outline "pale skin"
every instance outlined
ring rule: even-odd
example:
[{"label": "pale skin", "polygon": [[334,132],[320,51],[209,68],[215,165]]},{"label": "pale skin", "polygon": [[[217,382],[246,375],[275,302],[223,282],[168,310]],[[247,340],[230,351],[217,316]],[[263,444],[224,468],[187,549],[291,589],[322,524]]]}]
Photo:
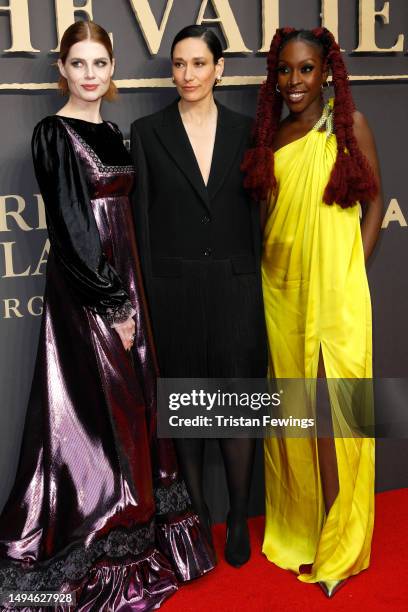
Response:
[{"label": "pale skin", "polygon": [[221,77],[224,69],[224,61],[222,57],[215,63],[213,55],[205,42],[201,38],[185,38],[175,46],[172,59],[172,76],[180,96],[179,107],[181,118],[193,150],[205,185],[207,185],[210,173],[217,125],[217,107],[214,100],[213,89],[216,79]]},{"label": "pale skin", "polygon": [[[62,116],[78,119],[98,124],[103,122],[100,112],[102,99],[108,90],[114,70],[114,59],[111,59],[105,47],[100,43],[89,39],[77,43],[72,46],[64,63],[59,58],[58,67],[61,75],[67,79],[69,98],[67,102],[56,114]],[[119,336],[125,350],[130,350],[134,342],[135,322],[132,317],[126,321],[115,325],[114,329]]]},{"label": "pale skin", "polygon": [[[279,56],[278,71],[278,86],[289,111],[289,115],[281,122],[273,143],[274,151],[302,137],[311,130],[321,116],[323,109],[322,85],[327,81],[328,73],[318,46],[302,41],[292,41],[284,46]],[[326,513],[328,513],[339,492],[336,452],[333,438],[318,438],[317,443],[322,487]],[[381,226],[383,211],[383,201],[380,187],[378,194],[373,199],[361,202],[363,213],[361,229],[365,261],[369,258],[376,244]],[[360,149],[370,164],[379,185],[381,181],[378,158],[373,135],[365,118],[359,111],[353,113],[353,130]],[[320,350],[317,374],[317,378],[326,378],[322,354]]]}]

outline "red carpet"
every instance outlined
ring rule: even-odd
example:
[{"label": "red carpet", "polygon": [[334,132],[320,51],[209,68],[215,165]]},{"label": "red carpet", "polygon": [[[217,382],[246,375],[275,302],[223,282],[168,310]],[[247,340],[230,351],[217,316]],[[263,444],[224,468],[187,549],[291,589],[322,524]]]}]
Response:
[{"label": "red carpet", "polygon": [[252,556],[248,564],[238,570],[227,565],[223,558],[225,525],[214,526],[214,536],[219,562],[217,568],[205,577],[181,588],[162,608],[164,612],[315,612],[323,611],[338,612],[346,611],[361,612],[367,610],[400,612],[408,610],[408,489],[380,493],[376,497],[376,520],[370,569],[350,579],[342,589],[338,591],[332,599],[327,599],[318,585],[300,583],[292,573],[282,570],[267,561],[261,552],[264,518],[260,517],[250,520]]}]

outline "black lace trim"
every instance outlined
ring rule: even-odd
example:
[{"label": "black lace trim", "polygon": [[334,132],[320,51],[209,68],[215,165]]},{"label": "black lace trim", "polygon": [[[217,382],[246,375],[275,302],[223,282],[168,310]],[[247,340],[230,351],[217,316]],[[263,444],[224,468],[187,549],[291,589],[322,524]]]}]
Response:
[{"label": "black lace trim", "polygon": [[190,508],[191,504],[190,500],[184,481],[178,481],[167,487],[157,487],[154,492],[155,496],[156,512],[159,515],[169,514],[175,512],[182,512]]},{"label": "black lace trim", "polygon": [[0,566],[0,591],[39,591],[58,590],[66,581],[77,581],[84,577],[98,560],[105,557],[113,558],[132,557],[139,555],[154,545],[155,539],[155,525],[153,521],[148,525],[131,530],[120,528],[113,530],[104,538],[96,540],[87,548],[79,547],[72,549],[64,557],[54,558],[49,562],[41,564],[36,564],[36,569],[23,568],[21,564],[15,562],[11,565]]},{"label": "black lace trim", "polygon": [[134,173],[135,169],[133,165],[105,165],[98,156],[89,144],[83,139],[81,135],[70,126],[63,120],[61,120],[67,131],[71,133],[74,138],[76,138],[81,145],[87,152],[101,174],[109,174],[113,173],[118,174],[123,174]]},{"label": "black lace trim", "polygon": [[135,312],[134,308],[128,299],[123,305],[117,307],[107,308],[105,316],[110,326],[114,324],[122,323],[128,320]]},{"label": "black lace trim", "polygon": [[[116,559],[127,557],[136,557],[153,546],[155,542],[155,522],[153,519],[149,524],[132,529],[118,528],[113,530],[104,537],[94,541],[89,547],[79,546],[74,546],[66,553],[47,562],[36,564],[34,569],[17,562],[8,562],[0,561],[0,591],[37,591],[58,590],[65,582],[75,582],[81,580],[98,560],[105,558]],[[177,481],[168,487],[160,486],[155,489],[156,515],[163,515],[185,511],[192,506],[184,481]]]}]

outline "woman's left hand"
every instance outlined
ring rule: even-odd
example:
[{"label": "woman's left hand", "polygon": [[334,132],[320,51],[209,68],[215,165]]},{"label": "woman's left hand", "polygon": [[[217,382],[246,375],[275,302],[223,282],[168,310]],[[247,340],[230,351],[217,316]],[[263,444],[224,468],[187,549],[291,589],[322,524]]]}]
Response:
[{"label": "woman's left hand", "polygon": [[134,342],[135,334],[135,322],[133,318],[129,317],[125,322],[116,324],[114,328],[120,337],[123,345],[124,349],[128,351],[132,348]]}]

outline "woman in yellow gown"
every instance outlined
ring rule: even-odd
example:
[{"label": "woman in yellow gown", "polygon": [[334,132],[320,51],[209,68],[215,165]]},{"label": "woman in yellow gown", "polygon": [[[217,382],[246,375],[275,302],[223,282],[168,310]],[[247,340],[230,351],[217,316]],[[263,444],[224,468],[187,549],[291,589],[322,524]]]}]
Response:
[{"label": "woman in yellow gown", "polygon": [[[268,77],[262,88],[258,106],[254,148],[248,151],[243,168],[246,173],[246,185],[257,198],[267,202],[262,269],[265,309],[270,351],[270,375],[277,378],[326,379],[330,406],[329,414],[334,437],[283,438],[269,437],[265,440],[266,504],[266,526],[263,551],[271,562],[298,573],[300,581],[320,584],[327,595],[331,597],[344,579],[368,567],[374,516],[374,439],[356,434],[351,393],[347,380],[372,378],[371,309],[365,262],[373,249],[380,229],[382,208],[378,162],[371,132],[363,116],[355,111],[340,50],[331,33],[324,28],[308,31],[287,29],[277,30],[268,57]],[[325,106],[321,92],[330,70],[336,97]],[[283,100],[290,114],[280,122]],[[361,226],[358,201],[365,212]]]}]

